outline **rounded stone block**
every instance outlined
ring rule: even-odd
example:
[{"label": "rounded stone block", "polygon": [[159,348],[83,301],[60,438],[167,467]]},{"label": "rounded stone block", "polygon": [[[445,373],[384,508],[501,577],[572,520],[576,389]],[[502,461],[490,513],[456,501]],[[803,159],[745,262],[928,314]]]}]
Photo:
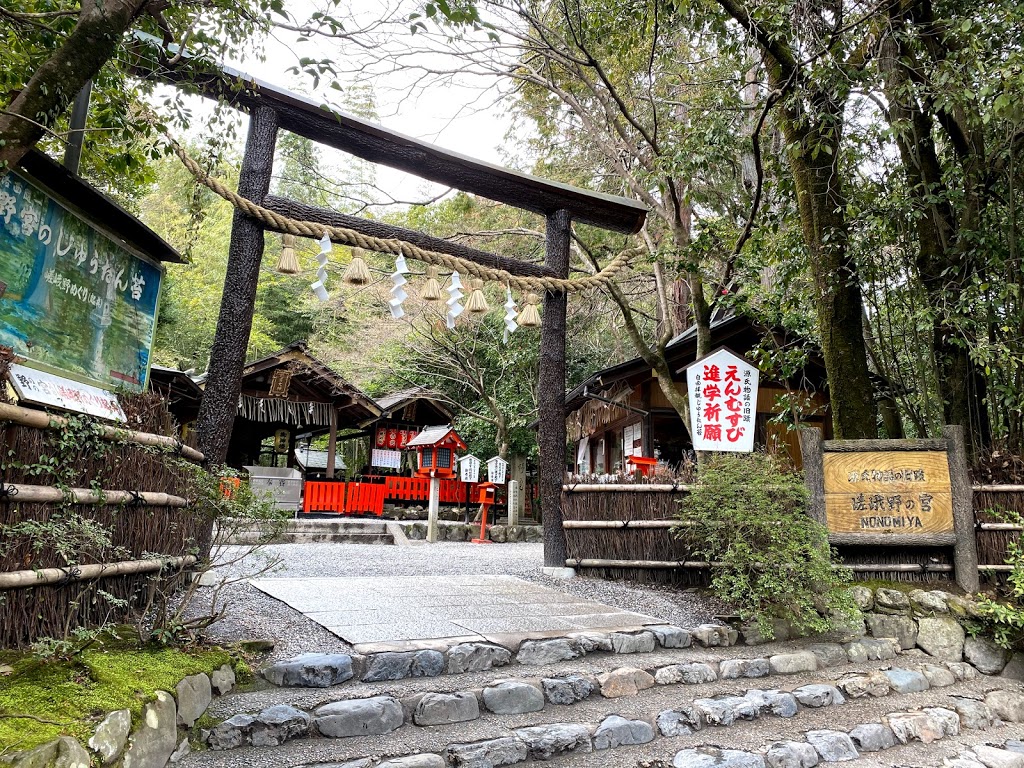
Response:
[{"label": "rounded stone block", "polygon": [[331,654],[309,653],[278,662],[263,670],[262,675],[270,682],[279,686],[310,687],[329,687],[346,681],[353,676],[352,659],[348,654]]},{"label": "rounded stone block", "polygon": [[413,717],[414,724],[421,726],[432,726],[471,721],[480,717],[479,703],[476,696],[469,692],[459,692],[454,694],[431,693],[425,694],[416,705]]},{"label": "rounded stone block", "polygon": [[496,714],[522,714],[543,710],[545,702],[543,692],[536,686],[528,683],[517,681],[504,681],[493,686],[485,687],[482,694],[483,701],[486,709]]},{"label": "rounded stone block", "polygon": [[314,721],[317,729],[321,735],[331,738],[342,738],[369,735],[383,735],[400,727],[404,721],[404,714],[401,704],[392,697],[380,696],[363,699],[333,702],[318,708],[314,714]]}]

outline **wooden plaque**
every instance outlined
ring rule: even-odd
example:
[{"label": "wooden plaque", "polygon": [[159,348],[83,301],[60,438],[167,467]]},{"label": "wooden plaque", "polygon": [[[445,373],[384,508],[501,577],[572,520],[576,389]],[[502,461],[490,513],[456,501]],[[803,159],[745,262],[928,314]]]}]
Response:
[{"label": "wooden plaque", "polygon": [[829,531],[839,533],[915,535],[952,532],[954,527],[949,465],[946,452],[936,451],[866,451],[824,453],[824,472],[825,509]]}]

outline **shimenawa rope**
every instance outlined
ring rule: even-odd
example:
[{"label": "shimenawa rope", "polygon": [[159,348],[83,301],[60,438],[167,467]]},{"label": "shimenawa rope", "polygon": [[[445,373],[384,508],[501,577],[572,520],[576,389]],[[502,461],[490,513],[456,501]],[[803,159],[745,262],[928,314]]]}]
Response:
[{"label": "shimenawa rope", "polygon": [[424,249],[402,240],[371,237],[351,229],[294,219],[274,212],[238,194],[210,175],[176,142],[171,142],[174,151],[196,180],[248,215],[279,231],[298,236],[319,239],[326,234],[333,241],[347,245],[384,253],[401,254],[427,264],[439,266],[481,279],[508,285],[522,291],[543,291],[564,292],[581,291],[610,283],[616,274],[626,267],[631,258],[644,252],[641,248],[627,249],[616,255],[607,266],[595,274],[571,279],[517,276],[500,269],[488,267],[454,256]]}]

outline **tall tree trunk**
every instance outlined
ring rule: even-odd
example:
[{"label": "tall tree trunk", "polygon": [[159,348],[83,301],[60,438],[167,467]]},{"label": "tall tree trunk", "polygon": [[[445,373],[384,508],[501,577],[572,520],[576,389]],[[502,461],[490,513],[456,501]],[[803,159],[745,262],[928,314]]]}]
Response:
[{"label": "tall tree trunk", "polygon": [[783,130],[790,146],[789,158],[794,180],[804,242],[809,252],[811,273],[815,288],[815,309],[828,381],[835,437],[839,439],[877,438],[877,411],[870,380],[863,330],[863,308],[857,269],[849,253],[847,224],[845,220],[846,202],[840,175],[839,160],[841,138],[840,119],[836,119],[828,132],[800,130],[791,115],[783,118]]},{"label": "tall tree trunk", "polygon": [[[976,269],[975,259],[960,247],[960,231],[977,225],[981,185],[970,180],[980,174],[976,160],[969,162],[964,181],[964,210],[960,220],[950,201],[954,198],[948,187],[934,139],[935,117],[923,111],[906,68],[912,56],[903,43],[889,37],[884,43],[879,63],[884,79],[884,92],[889,105],[888,121],[896,130],[895,137],[913,205],[918,209],[915,216],[918,245],[916,268],[933,312],[932,342],[945,423],[964,427],[969,457],[991,446],[991,430],[986,402],[987,383],[981,367],[970,358],[968,343],[943,309],[962,288]],[[892,20],[898,27],[906,20],[898,16]]]},{"label": "tall tree trunk", "polygon": [[[227,456],[241,388],[241,380],[251,331],[260,266],[264,251],[264,229],[260,223],[235,209],[228,260],[218,322],[210,355],[209,372],[197,421],[199,447],[211,464],[222,464]],[[251,200],[262,201],[269,191],[278,126],[277,114],[270,107],[258,107],[251,113],[247,142],[238,184],[238,193]]]},{"label": "tall tree trunk", "polygon": [[[863,330],[860,282],[855,264],[849,252],[840,154],[845,107],[851,82],[849,78],[863,63],[866,52],[860,45],[845,59],[833,59],[841,67],[843,80],[823,74],[820,82],[801,60],[806,53],[791,46],[791,37],[763,24],[761,19],[741,0],[716,0],[723,9],[759,47],[771,87],[781,98],[779,122],[787,143],[788,158],[795,185],[803,238],[809,253],[810,269],[815,288],[815,308],[828,380],[835,436],[840,439],[877,438],[877,412],[870,380]],[[838,2],[830,2],[825,9],[834,17],[842,17]]]},{"label": "tall tree trunk", "polygon": [[123,36],[149,0],[86,0],[82,3],[76,25],[64,42],[35,72],[20,92],[0,115],[0,168],[13,166],[33,147],[67,110],[77,94],[114,54]]}]

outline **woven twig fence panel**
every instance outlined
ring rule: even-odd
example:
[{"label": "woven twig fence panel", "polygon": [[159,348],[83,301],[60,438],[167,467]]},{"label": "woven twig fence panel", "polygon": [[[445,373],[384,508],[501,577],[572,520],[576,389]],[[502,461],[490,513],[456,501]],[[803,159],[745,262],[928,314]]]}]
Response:
[{"label": "woven twig fence panel", "polygon": [[[569,560],[673,561],[682,562],[695,559],[667,528],[627,528],[597,529],[567,528],[565,532]],[[666,492],[649,491],[638,485],[626,491],[565,491],[562,496],[563,518],[567,521],[621,521],[674,519],[681,511],[685,516],[686,491]],[[952,572],[941,572],[936,569],[952,564],[952,548],[883,548],[846,546],[837,548],[840,561],[853,566],[879,566],[877,570],[856,573],[855,578],[918,582],[945,582],[952,578]],[[684,585],[703,585],[709,582],[709,571],[695,568],[607,568],[587,567],[581,570],[588,576],[623,579],[645,583]],[[974,505],[980,522],[996,521],[995,517],[984,510],[993,507],[1024,512],[1024,493],[975,492]],[[1013,531],[978,531],[979,561],[983,564],[1002,564],[1005,558],[1006,544],[1021,534]],[[916,565],[923,566],[919,571],[884,570],[886,564],[897,566]]]},{"label": "woven twig fence panel", "polygon": [[[691,559],[689,551],[667,529],[633,528],[621,529],[569,529],[565,531],[569,559],[641,560],[646,561],[685,561]],[[685,492],[659,492],[644,490],[638,485],[636,490],[621,492],[596,491],[564,492],[562,496],[563,519],[567,521],[580,520],[652,520],[673,519],[679,512],[679,504],[685,497]],[[668,584],[683,586],[702,586],[708,583],[709,571],[700,569],[585,568],[584,574],[601,578],[623,579],[643,583]]]},{"label": "woven twig fence panel", "polygon": [[[66,627],[93,627],[127,619],[144,603],[151,579],[159,579],[163,590],[181,576],[177,570],[170,569],[161,572],[115,575],[96,580],[76,581],[71,577],[65,584],[33,586],[0,591],[0,647],[23,647],[41,637],[62,636]],[[173,557],[193,553],[208,532],[209,522],[190,509],[164,506],[81,504],[64,505],[20,502],[17,496],[0,497],[0,524],[16,527],[31,522],[50,523],[60,518],[90,520],[110,531],[110,546],[99,549],[85,545],[73,551],[75,564],[105,563],[148,558],[158,554]],[[0,449],[5,469],[0,479],[6,488],[12,485],[53,486],[61,482],[70,487],[90,488],[96,480],[103,489],[161,492],[184,497],[185,481],[161,453],[130,444],[112,444],[99,456],[84,450],[64,456],[60,480],[44,468],[40,458],[51,454],[55,432],[0,422]],[[0,542],[0,572],[67,566],[67,561],[45,536],[14,535]],[[113,608],[110,601],[98,594],[100,590],[127,603],[125,607]]]},{"label": "woven twig fence panel", "polygon": [[[1005,522],[996,511],[1013,512],[1024,516],[1024,492],[984,491],[976,490],[973,495],[973,505],[979,523],[1000,523]],[[1006,556],[1007,545],[1021,537],[1022,531],[1004,530],[978,530],[978,545],[979,565],[1004,565]],[[1005,580],[1005,574],[982,571],[982,580],[991,583]]]}]

